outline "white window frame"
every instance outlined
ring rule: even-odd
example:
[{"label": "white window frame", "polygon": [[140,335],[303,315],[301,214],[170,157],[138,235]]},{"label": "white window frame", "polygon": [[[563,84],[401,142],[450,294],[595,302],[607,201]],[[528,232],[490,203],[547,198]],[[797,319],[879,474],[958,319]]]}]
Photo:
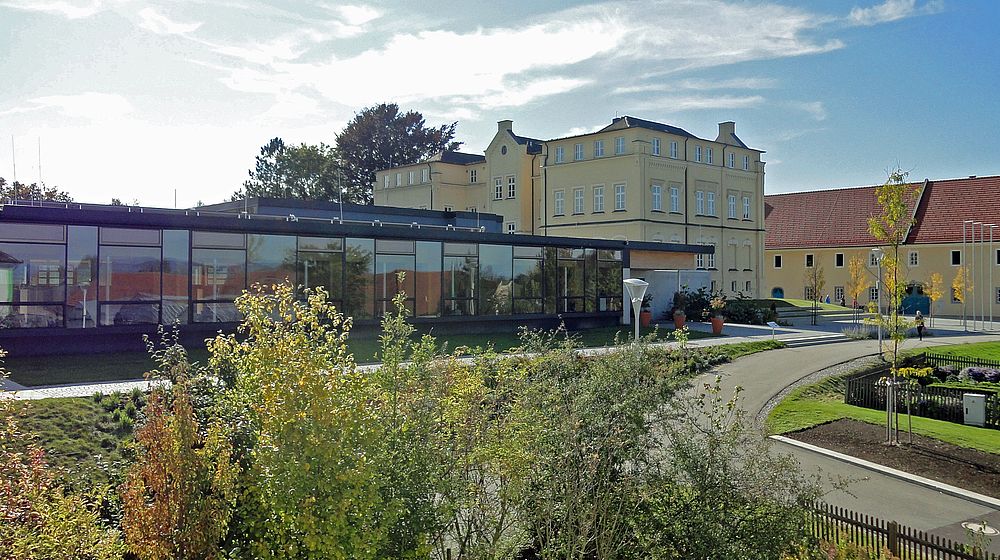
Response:
[{"label": "white window frame", "polygon": [[395,185],[396,187],[400,187],[402,183],[402,173],[398,171],[395,175]]},{"label": "white window frame", "polygon": [[715,249],[716,247],[714,243],[710,243],[709,246],[713,248],[713,252],[707,255],[706,256],[706,264],[708,269],[716,269],[716,256]]},{"label": "white window frame", "polygon": [[706,207],[707,215],[712,216],[717,216],[715,205],[715,191],[707,191],[706,196]]},{"label": "white window frame", "polygon": [[727,164],[729,168],[734,168],[735,164],[735,154],[731,152],[727,155],[729,155]]},{"label": "white window frame", "polygon": [[516,185],[516,177],[512,175],[507,177],[507,198],[512,199],[516,198],[516,194],[517,190]]},{"label": "white window frame", "polygon": [[615,155],[621,155],[625,153],[625,138],[622,136],[615,138]]},{"label": "white window frame", "polygon": [[574,146],[574,161],[583,161],[584,157],[583,143],[576,143]]},{"label": "white window frame", "polygon": [[477,171],[476,169],[471,169],[470,172],[470,184],[474,184],[477,183],[478,176]]},{"label": "white window frame", "polygon": [[751,198],[748,196],[743,196],[743,220],[752,220],[752,211]]},{"label": "white window frame", "polygon": [[416,180],[416,171],[414,170],[410,170],[412,171],[408,171],[408,185],[412,185],[415,184]]},{"label": "white window frame", "polygon": [[915,267],[919,266],[919,252],[914,250],[910,250],[908,254],[908,258],[907,262],[909,267]]},{"label": "white window frame", "polygon": [[877,255],[873,252],[869,252],[869,261],[868,266],[872,268],[875,268],[879,266],[878,259]]},{"label": "white window frame", "polygon": [[478,208],[475,206],[470,206],[466,208],[466,211],[472,212],[474,213],[478,213]]},{"label": "white window frame", "polygon": [[749,170],[749,164],[750,160],[749,155],[744,155],[743,158],[742,162],[742,166],[743,170]]},{"label": "white window frame", "polygon": [[561,146],[557,146],[555,149],[555,163],[564,163],[564,148]]},{"label": "white window frame", "polygon": [[678,157],[678,149],[677,142],[675,141],[671,141],[670,144],[670,158],[677,159]]},{"label": "white window frame", "polygon": [[494,177],[494,200],[501,200],[503,197],[503,181],[502,177]]},{"label": "white window frame", "polygon": [[698,145],[695,146],[694,161],[697,162],[701,162],[702,160],[702,146]]},{"label": "white window frame", "polygon": [[804,254],[804,267],[808,269],[809,268],[814,268],[816,259],[815,260],[815,255],[811,253]]},{"label": "white window frame", "polygon": [[728,218],[732,219],[736,219],[736,202],[737,198],[736,195],[731,194],[727,196],[728,210]]},{"label": "white window frame", "polygon": [[805,286],[803,294],[805,300],[810,301],[814,301],[818,299],[814,286]]},{"label": "white window frame", "polygon": [[561,216],[565,214],[565,191],[561,189],[554,191],[554,215]]},{"label": "white window frame", "polygon": [[839,304],[840,300],[845,298],[845,290],[844,286],[834,286],[834,300]]},{"label": "white window frame", "polygon": [[652,137],[652,155],[657,156],[661,155],[661,141],[659,137]]},{"label": "white window frame", "polygon": [[651,187],[651,209],[655,211],[662,211],[662,185],[654,183]]},{"label": "white window frame", "polygon": [[997,287],[996,290],[996,303],[1000,303],[1000,287]]},{"label": "white window frame", "polygon": [[[834,256],[834,267],[837,268],[843,268],[846,257],[847,256],[843,253],[835,253]],[[838,265],[837,263],[838,257],[839,255],[840,260],[840,264]]]},{"label": "white window frame", "polygon": [[697,253],[696,256],[696,268],[700,269],[704,269],[705,267],[705,254],[701,253]]},{"label": "white window frame", "polygon": [[594,157],[600,157],[604,156],[604,140],[596,140],[594,143]]},{"label": "white window frame", "polygon": [[516,222],[512,221],[505,223],[505,232],[508,234],[512,234],[516,233]]},{"label": "white window frame", "polygon": [[624,211],[626,208],[626,197],[625,184],[614,184],[615,206],[615,211]]},{"label": "white window frame", "polygon": [[584,187],[576,187],[573,191],[573,201],[574,205],[573,210],[574,215],[584,214]]},{"label": "white window frame", "polygon": [[699,191],[695,192],[696,196],[696,215],[704,215],[704,191]]},{"label": "white window frame", "polygon": [[670,212],[679,212],[679,188],[675,186],[671,186],[669,189],[670,205]]},{"label": "white window frame", "polygon": [[452,205],[444,205],[443,207],[443,211],[447,212],[451,212],[454,210]]},{"label": "white window frame", "polygon": [[426,167],[421,170],[421,178],[423,183],[425,183],[429,182],[430,178],[430,169]]},{"label": "white window frame", "polygon": [[745,281],[745,291],[747,294],[751,293],[752,289],[752,284],[750,280]]},{"label": "white window frame", "polygon": [[713,148],[711,147],[707,147],[706,150],[706,163],[711,164],[713,163]]},{"label": "white window frame", "polygon": [[604,212],[604,185],[593,186],[593,212]]},{"label": "white window frame", "polygon": [[773,256],[773,262],[772,264],[774,269],[781,269],[782,267],[782,255],[780,254],[776,254],[774,255]]},{"label": "white window frame", "polygon": [[732,281],[731,282],[731,292],[736,293],[737,291],[737,282],[738,281],[734,280]]},{"label": "white window frame", "polygon": [[386,189],[390,188],[391,180],[391,176],[387,172],[384,177],[384,187],[382,188]]}]

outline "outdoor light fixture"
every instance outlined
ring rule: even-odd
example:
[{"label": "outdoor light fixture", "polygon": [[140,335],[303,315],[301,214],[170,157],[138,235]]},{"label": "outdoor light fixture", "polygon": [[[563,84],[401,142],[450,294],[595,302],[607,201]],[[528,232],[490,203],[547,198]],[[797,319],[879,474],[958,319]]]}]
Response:
[{"label": "outdoor light fixture", "polygon": [[648,283],[642,280],[634,278],[622,280],[628,292],[633,309],[635,329],[635,340],[638,341],[639,337],[639,316],[641,303],[649,285]]},{"label": "outdoor light fixture", "polygon": [[882,295],[882,260],[884,256],[884,252],[881,248],[877,247],[870,250],[872,254],[875,258],[878,266],[878,275],[876,287],[877,293],[878,321],[877,327],[880,358],[882,356],[883,348],[882,319],[881,297]]}]

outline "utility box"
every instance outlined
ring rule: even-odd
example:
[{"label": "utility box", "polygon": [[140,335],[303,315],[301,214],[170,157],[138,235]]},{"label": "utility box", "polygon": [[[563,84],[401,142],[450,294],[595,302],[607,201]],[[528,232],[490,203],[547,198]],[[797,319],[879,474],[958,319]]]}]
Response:
[{"label": "utility box", "polygon": [[971,393],[963,393],[964,417],[964,424],[982,427],[985,425],[986,415],[986,395]]}]

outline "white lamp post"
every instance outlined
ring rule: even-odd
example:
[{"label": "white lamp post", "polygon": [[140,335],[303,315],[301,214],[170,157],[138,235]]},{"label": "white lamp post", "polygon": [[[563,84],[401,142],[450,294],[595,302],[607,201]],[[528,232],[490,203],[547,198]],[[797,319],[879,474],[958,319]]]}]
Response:
[{"label": "white lamp post", "polygon": [[870,250],[872,254],[875,257],[878,269],[878,274],[876,287],[877,295],[878,321],[877,328],[880,358],[882,356],[883,348],[882,319],[881,297],[883,292],[882,285],[882,260],[884,256],[884,252],[881,248],[877,247]]},{"label": "white lamp post", "polygon": [[962,225],[963,229],[963,244],[961,256],[962,278],[964,288],[962,296],[963,326],[964,330],[968,331],[967,313],[968,305],[968,263],[966,247],[967,245],[967,235],[966,230],[967,224],[972,224],[973,220],[964,220]]},{"label": "white lamp post", "polygon": [[642,280],[633,278],[623,280],[624,285],[628,292],[630,300],[632,304],[634,318],[635,340],[638,341],[639,337],[639,316],[641,303],[649,284]]},{"label": "white lamp post", "polygon": [[996,289],[993,280],[993,270],[997,264],[993,246],[993,230],[998,227],[996,224],[985,224],[989,229],[989,250],[986,262],[989,269],[989,312],[990,330],[994,330],[993,305],[996,296]]}]

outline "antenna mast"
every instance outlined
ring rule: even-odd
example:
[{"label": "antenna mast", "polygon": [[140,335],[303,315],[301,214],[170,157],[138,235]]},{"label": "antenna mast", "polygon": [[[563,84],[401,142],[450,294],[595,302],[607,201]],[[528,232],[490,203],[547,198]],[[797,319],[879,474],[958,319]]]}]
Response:
[{"label": "antenna mast", "polygon": [[41,152],[41,140],[39,135],[38,140],[38,166],[39,188],[43,185],[42,173]]},{"label": "antenna mast", "polygon": [[15,183],[17,182],[16,167],[16,159],[15,142],[14,135],[11,135],[12,164],[13,166],[13,177],[12,182]]}]

